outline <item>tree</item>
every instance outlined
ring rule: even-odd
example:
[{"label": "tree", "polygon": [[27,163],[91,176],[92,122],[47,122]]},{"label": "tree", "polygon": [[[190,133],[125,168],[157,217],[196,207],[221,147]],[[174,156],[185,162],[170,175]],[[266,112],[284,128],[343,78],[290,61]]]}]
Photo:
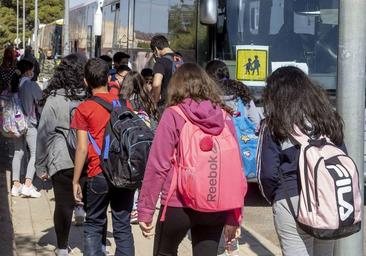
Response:
[{"label": "tree", "polygon": [[[16,0],[2,0],[0,3],[0,48],[4,48],[8,44],[14,43],[16,36]],[[38,10],[40,23],[45,24],[50,23],[54,21],[63,17],[64,0],[39,0],[38,6]],[[34,27],[34,0],[26,0],[26,38],[30,38],[33,33]],[[21,38],[22,32],[22,2],[23,1],[19,0],[19,12],[19,33],[20,33],[19,37]]]}]

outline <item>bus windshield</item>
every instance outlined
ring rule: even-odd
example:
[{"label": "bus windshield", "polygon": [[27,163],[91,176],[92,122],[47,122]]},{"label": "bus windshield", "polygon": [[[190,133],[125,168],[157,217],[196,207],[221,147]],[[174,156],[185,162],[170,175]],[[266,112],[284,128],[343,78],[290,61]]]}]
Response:
[{"label": "bus windshield", "polygon": [[234,78],[235,74],[236,47],[241,45],[268,46],[268,68],[270,74],[274,62],[293,62],[300,63],[307,67],[310,76],[316,79],[325,89],[335,89],[336,82],[338,37],[338,0],[256,0],[219,0],[218,13],[218,20],[216,26],[216,38],[215,57],[225,61],[230,67]]}]

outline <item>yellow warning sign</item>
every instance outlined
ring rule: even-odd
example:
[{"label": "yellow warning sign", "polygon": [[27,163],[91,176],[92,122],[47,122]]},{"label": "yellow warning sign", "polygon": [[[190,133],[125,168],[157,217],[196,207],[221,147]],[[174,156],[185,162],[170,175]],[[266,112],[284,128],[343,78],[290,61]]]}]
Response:
[{"label": "yellow warning sign", "polygon": [[258,82],[252,85],[263,85],[267,77],[268,73],[268,46],[258,46],[248,45],[246,46],[237,46],[236,72],[236,76],[237,80],[245,81],[249,82],[251,81]]}]

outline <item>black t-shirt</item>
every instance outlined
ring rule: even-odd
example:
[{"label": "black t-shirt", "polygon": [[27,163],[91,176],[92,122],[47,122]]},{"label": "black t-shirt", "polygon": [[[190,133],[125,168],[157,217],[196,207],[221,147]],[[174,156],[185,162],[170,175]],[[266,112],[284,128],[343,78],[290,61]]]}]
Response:
[{"label": "black t-shirt", "polygon": [[[161,88],[161,98],[158,104],[160,106],[165,104],[167,96],[167,90],[169,82],[172,76],[173,62],[173,61],[166,57],[161,57],[157,59],[153,69],[154,74],[158,73],[163,75],[163,78]],[[174,53],[169,53],[164,56],[169,55],[174,56]]]}]

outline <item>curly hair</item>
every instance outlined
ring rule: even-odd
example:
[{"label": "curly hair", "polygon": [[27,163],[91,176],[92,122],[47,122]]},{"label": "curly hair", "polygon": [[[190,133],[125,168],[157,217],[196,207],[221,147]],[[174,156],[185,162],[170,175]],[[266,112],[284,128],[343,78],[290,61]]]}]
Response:
[{"label": "curly hair", "polygon": [[65,89],[65,98],[72,100],[79,100],[81,101],[85,99],[85,93],[86,89],[84,83],[84,67],[87,60],[85,56],[80,54],[70,54],[62,59],[61,63],[55,70],[55,72],[49,83],[48,87],[43,91],[44,95],[40,103],[43,106],[49,96],[55,96],[58,89]]},{"label": "curly hair", "polygon": [[340,146],[343,142],[343,121],[330,102],[325,91],[315,83],[302,71],[295,67],[284,67],[278,69],[267,78],[267,85],[263,92],[264,112],[269,130],[271,134],[277,141],[282,142],[291,137],[291,134],[295,133],[294,129],[294,125],[298,126],[302,132],[308,134],[312,137],[317,137],[321,135],[325,135],[329,137],[333,143]]},{"label": "curly hair", "polygon": [[227,66],[223,61],[217,60],[211,60],[206,66],[206,71],[208,74],[210,76],[217,82],[230,79],[230,75],[229,70]]},{"label": "curly hair", "polygon": [[230,96],[232,95],[239,98],[246,103],[249,103],[252,99],[249,88],[244,84],[238,81],[230,79],[229,70],[227,66],[223,61],[217,60],[213,60],[208,63],[206,67],[206,71],[216,82],[221,89],[225,95]]},{"label": "curly hair", "polygon": [[176,72],[171,79],[168,86],[168,93],[167,106],[173,106],[183,102],[185,99],[189,98],[199,102],[206,100],[211,101],[213,105],[218,105],[226,111],[231,114],[233,114],[233,110],[224,103],[219,96],[223,94],[213,79],[211,79],[207,73],[200,67],[196,64],[192,63],[186,63],[181,66]]},{"label": "curly hair", "polygon": [[128,99],[134,96],[136,97],[139,103],[149,116],[151,116],[158,120],[159,118],[159,114],[147,88],[145,85],[145,82],[143,76],[139,73],[135,71],[132,71],[128,73],[124,79],[123,84],[122,92],[123,96],[127,98]]}]

